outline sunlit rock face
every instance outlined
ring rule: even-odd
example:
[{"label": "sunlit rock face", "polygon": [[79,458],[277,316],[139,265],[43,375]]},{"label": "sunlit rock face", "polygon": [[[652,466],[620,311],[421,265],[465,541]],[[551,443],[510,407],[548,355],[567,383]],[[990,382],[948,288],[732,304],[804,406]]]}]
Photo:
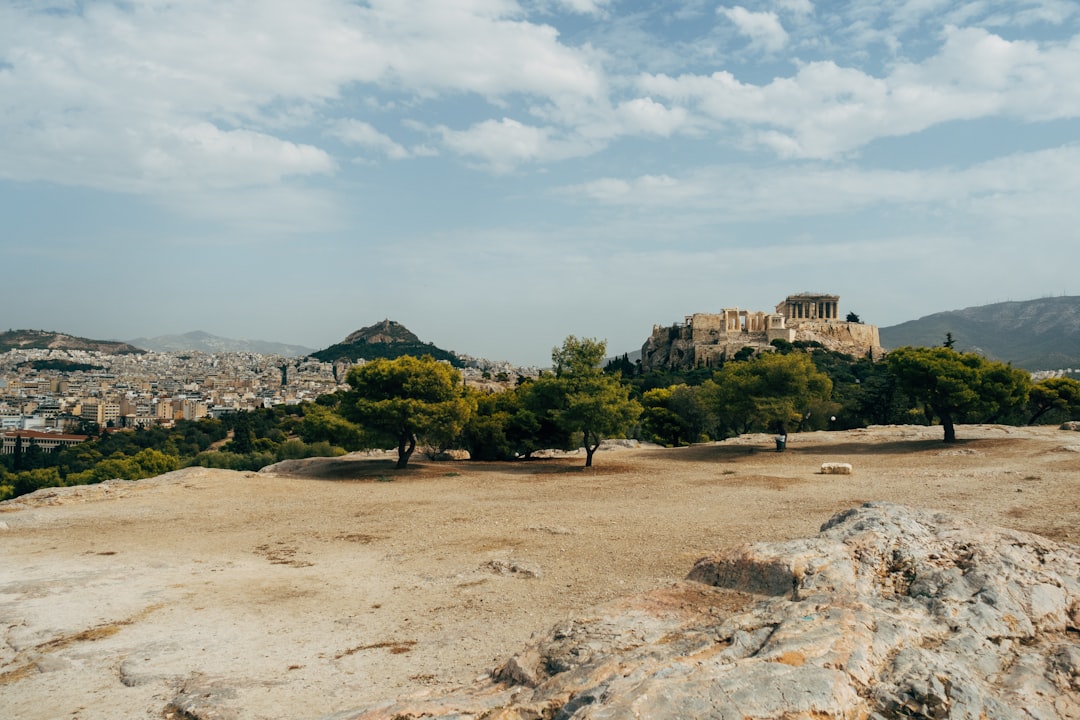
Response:
[{"label": "sunlit rock face", "polygon": [[699,560],[685,581],[601,607],[589,615],[561,623],[493,670],[492,677],[450,694],[404,700],[333,716],[338,720],[389,718],[615,719],[620,718],[973,718],[1080,718],[1080,549],[1021,532],[976,526],[952,516],[877,502],[833,516],[815,538],[739,546]]}]

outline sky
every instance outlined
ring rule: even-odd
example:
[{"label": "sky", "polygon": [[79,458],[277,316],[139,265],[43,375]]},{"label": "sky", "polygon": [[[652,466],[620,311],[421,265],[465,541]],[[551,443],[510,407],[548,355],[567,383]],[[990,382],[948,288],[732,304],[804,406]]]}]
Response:
[{"label": "sky", "polygon": [[691,314],[733,308],[770,311],[790,293],[839,294],[841,311],[883,327],[942,311],[997,302],[1080,294],[1080,8],[1076,0],[772,0],[731,2],[608,0],[1,0],[0,16],[0,330],[30,328],[119,340],[201,330],[218,335],[326,347],[357,329],[391,318],[443,349],[523,365],[550,365],[551,351],[570,335],[606,340],[610,355],[639,349],[656,325],[673,325]]}]

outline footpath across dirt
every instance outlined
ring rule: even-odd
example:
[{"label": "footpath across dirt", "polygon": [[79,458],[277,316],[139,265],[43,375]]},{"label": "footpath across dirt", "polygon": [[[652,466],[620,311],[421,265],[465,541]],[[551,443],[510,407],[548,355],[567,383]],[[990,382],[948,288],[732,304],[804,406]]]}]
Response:
[{"label": "footpath across dirt", "polygon": [[[681,449],[640,448],[599,451],[590,470],[579,455],[515,463],[417,462],[397,473],[389,456],[363,456],[303,461],[258,474],[192,468],[149,480],[43,492],[0,505],[0,630],[0,706],[11,719],[164,718],[177,698],[203,697],[225,718],[314,718],[428,689],[468,683],[519,648],[533,634],[602,602],[683,579],[697,558],[742,542],[811,536],[834,513],[874,499],[949,511],[983,523],[1035,532],[1060,541],[1080,543],[1080,434],[1052,428],[960,426],[957,445],[941,443],[941,429],[905,426],[790,435],[787,452],[775,453],[771,436],[757,435]],[[821,475],[824,462],[851,463],[853,475]]]}]

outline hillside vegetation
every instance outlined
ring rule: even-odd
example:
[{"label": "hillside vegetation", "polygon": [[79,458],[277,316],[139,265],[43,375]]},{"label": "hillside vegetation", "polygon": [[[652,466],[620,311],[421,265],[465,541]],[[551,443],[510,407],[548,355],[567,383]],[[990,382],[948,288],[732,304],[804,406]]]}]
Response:
[{"label": "hillside vegetation", "polygon": [[93,340],[51,331],[22,329],[18,330],[9,330],[0,334],[0,352],[22,349],[52,349],[96,351],[108,354],[136,354],[145,352],[127,343],[112,341]]},{"label": "hillside vegetation", "polygon": [[950,332],[957,350],[974,352],[1033,371],[1080,367],[1080,296],[1064,296],[1026,301],[1006,302],[937,313],[894,326],[880,328],[881,343],[888,349],[906,346],[940,346]]},{"label": "hillside vegetation", "polygon": [[385,320],[377,324],[360,329],[350,334],[342,341],[322,350],[311,353],[311,357],[324,362],[335,362],[341,360],[356,362],[360,360],[393,359],[408,355],[415,357],[430,356],[436,360],[443,360],[458,368],[464,367],[464,363],[455,353],[439,348],[433,344],[424,342],[401,324],[391,320]]}]

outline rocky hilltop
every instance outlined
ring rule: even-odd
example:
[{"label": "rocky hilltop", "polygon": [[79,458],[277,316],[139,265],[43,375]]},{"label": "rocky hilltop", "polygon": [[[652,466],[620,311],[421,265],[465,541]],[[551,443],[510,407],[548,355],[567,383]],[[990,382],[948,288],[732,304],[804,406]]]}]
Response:
[{"label": "rocky hilltop", "polygon": [[830,518],[815,538],[787,542],[748,544],[698,560],[685,582],[608,605],[594,613],[559,625],[499,666],[488,679],[460,692],[338,715],[339,720],[499,718],[503,720],[650,718],[973,718],[1080,718],[1080,550],[1019,531],[981,528],[951,516],[884,503],[870,503]]},{"label": "rocky hilltop", "polygon": [[777,305],[774,312],[755,311],[727,308],[718,313],[696,313],[669,327],[654,325],[652,333],[641,348],[641,366],[644,371],[690,370],[700,367],[715,367],[746,352],[755,353],[771,349],[774,343],[807,343],[850,355],[881,358],[882,352],[877,326],[865,324],[855,314],[841,315],[838,295],[814,293],[801,293],[787,297]]},{"label": "rocky hilltop", "polygon": [[322,350],[310,354],[312,357],[325,362],[372,360],[379,358],[395,358],[405,355],[420,356],[429,355],[438,360],[444,360],[459,368],[464,366],[464,362],[455,353],[439,348],[433,344],[424,342],[400,323],[387,319],[374,325],[362,328],[349,334],[342,341]]},{"label": "rocky hilltop", "polygon": [[93,340],[51,331],[37,330],[10,330],[0,334],[0,353],[18,349],[46,349],[96,351],[107,354],[136,354],[144,351],[127,343],[112,341]]}]

